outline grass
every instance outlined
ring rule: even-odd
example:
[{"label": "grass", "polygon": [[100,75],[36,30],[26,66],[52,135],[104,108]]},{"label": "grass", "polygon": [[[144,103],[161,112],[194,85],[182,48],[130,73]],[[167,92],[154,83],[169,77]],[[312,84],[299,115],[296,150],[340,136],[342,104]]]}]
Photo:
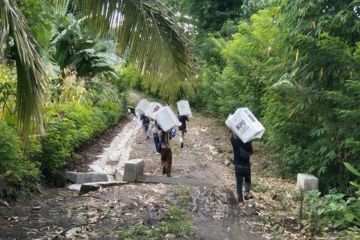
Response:
[{"label": "grass", "polygon": [[179,198],[178,198],[176,203],[171,206],[166,217],[160,221],[157,225],[153,226],[148,225],[141,222],[137,224],[126,229],[120,231],[120,239],[127,240],[134,240],[132,239],[141,240],[163,240],[167,234],[172,234],[178,237],[188,237],[194,235],[194,231],[192,227],[192,221],[191,217],[186,209],[192,201],[190,192],[190,188],[186,186],[180,186],[178,189]]},{"label": "grass", "polygon": [[172,234],[178,237],[184,237],[193,235],[193,230],[190,223],[191,218],[185,210],[176,206],[174,206],[169,209],[169,215],[164,219],[156,226],[150,226],[143,223],[139,223],[127,229],[122,230],[120,233],[120,239],[127,240],[134,240],[132,239],[141,240],[163,240],[167,234]]}]

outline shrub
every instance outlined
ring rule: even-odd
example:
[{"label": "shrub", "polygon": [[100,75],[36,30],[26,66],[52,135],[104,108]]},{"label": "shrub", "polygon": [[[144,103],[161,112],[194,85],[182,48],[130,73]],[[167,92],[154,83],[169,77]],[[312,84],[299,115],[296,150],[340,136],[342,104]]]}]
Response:
[{"label": "shrub", "polygon": [[38,168],[37,169],[36,164],[29,161],[25,159],[22,149],[22,145],[20,140],[17,136],[16,132],[11,128],[4,122],[0,120],[0,130],[1,134],[0,143],[0,197],[4,197],[7,198],[16,196],[18,191],[24,189],[32,183],[38,181],[40,176]]},{"label": "shrub", "polygon": [[42,147],[42,151],[36,156],[41,162],[41,169],[45,176],[55,185],[63,185],[61,176],[64,169],[73,155],[75,149],[85,142],[93,138],[109,126],[117,123],[120,118],[124,114],[122,102],[117,98],[117,94],[108,90],[98,90],[87,96],[87,102],[81,103],[76,102],[60,103],[54,104],[48,107],[45,112],[45,126],[46,132],[41,141]]},{"label": "shrub", "polygon": [[321,234],[327,231],[332,230],[340,230],[348,228],[354,226],[354,225],[359,227],[359,217],[358,213],[359,205],[359,199],[353,197],[347,198],[344,194],[340,193],[335,190],[331,190],[330,192],[322,197],[320,197],[320,193],[316,191],[312,191],[305,194],[305,216],[302,222],[304,226],[304,229],[313,235]]}]

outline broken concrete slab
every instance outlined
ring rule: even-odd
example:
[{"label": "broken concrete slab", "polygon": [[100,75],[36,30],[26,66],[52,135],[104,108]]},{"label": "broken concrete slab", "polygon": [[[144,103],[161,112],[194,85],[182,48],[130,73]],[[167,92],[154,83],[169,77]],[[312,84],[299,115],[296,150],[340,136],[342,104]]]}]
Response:
[{"label": "broken concrete slab", "polygon": [[108,181],[108,178],[106,174],[94,172],[76,172],[66,171],[65,174],[66,178],[70,181],[74,183],[83,184],[81,183],[98,182],[104,182]]},{"label": "broken concrete slab", "polygon": [[143,177],[144,169],[144,163],[143,159],[134,159],[126,162],[125,162],[123,178],[123,181],[134,182],[134,181],[139,180]]},{"label": "broken concrete slab", "polygon": [[100,182],[86,183],[82,184],[79,191],[79,195],[82,195],[87,193],[91,191],[95,191],[99,189],[101,187],[106,187],[117,186],[126,184],[126,182],[116,181],[112,181],[114,182]]},{"label": "broken concrete slab", "polygon": [[305,191],[317,190],[320,188],[318,187],[319,183],[318,178],[310,174],[299,173],[297,176],[297,187]]},{"label": "broken concrete slab", "polygon": [[97,191],[100,187],[100,185],[81,185],[80,192],[79,190],[79,195],[82,195],[87,193],[91,191]]}]

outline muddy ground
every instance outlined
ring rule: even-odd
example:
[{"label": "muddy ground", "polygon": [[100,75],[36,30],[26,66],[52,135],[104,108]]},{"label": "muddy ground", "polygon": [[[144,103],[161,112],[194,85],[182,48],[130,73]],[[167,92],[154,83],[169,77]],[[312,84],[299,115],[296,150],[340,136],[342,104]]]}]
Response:
[{"label": "muddy ground", "polygon": [[[189,236],[178,237],[173,235],[163,236],[163,239],[249,239],[254,240],[263,239],[264,230],[258,215],[260,210],[255,205],[255,201],[251,201],[240,207],[235,200],[235,179],[230,161],[231,151],[226,132],[215,121],[197,115],[189,121],[184,149],[180,148],[179,138],[175,137],[172,141],[173,163],[171,180],[161,175],[160,156],[156,155],[152,141],[144,139],[142,131],[137,128],[134,133],[135,140],[130,153],[130,159],[141,158],[145,160],[145,173],[150,176],[155,176],[157,183],[136,183],[104,188],[81,196],[65,188],[61,189],[43,189],[41,194],[32,195],[25,200],[13,203],[8,207],[4,206],[0,207],[0,239],[120,239],[120,231],[140,223],[149,226],[155,226],[161,221],[168,216],[169,208],[178,204],[183,200],[184,191],[188,197],[184,207],[192,217],[191,224],[193,231]],[[123,126],[133,120],[129,118],[117,127],[113,128],[95,141],[81,148],[77,156],[69,167],[72,170],[84,171],[110,143],[113,138],[120,133]],[[259,161],[262,156],[256,143],[253,161]],[[267,168],[266,162],[262,161],[261,168]],[[246,223],[250,222],[251,226]]]}]

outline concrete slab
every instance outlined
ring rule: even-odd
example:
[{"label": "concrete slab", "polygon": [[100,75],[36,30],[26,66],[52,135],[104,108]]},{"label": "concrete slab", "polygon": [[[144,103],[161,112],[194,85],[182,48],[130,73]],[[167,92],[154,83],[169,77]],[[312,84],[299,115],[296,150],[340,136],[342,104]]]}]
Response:
[{"label": "concrete slab", "polygon": [[317,190],[319,189],[318,184],[319,186],[319,179],[314,176],[310,174],[299,173],[297,176],[297,187],[305,191]]},{"label": "concrete slab", "polygon": [[144,171],[144,163],[143,159],[135,159],[125,162],[123,177],[122,181],[133,182],[142,178]]},{"label": "concrete slab", "polygon": [[81,183],[98,182],[104,182],[108,181],[107,175],[102,173],[92,172],[76,172],[66,171],[65,173],[65,177],[70,181],[74,183],[83,184]]},{"label": "concrete slab", "polygon": [[91,191],[95,191],[101,188],[102,187],[106,187],[117,186],[126,184],[126,182],[116,181],[112,181],[114,182],[97,182],[87,183],[81,184],[80,191],[79,190],[79,195],[85,194]]}]

